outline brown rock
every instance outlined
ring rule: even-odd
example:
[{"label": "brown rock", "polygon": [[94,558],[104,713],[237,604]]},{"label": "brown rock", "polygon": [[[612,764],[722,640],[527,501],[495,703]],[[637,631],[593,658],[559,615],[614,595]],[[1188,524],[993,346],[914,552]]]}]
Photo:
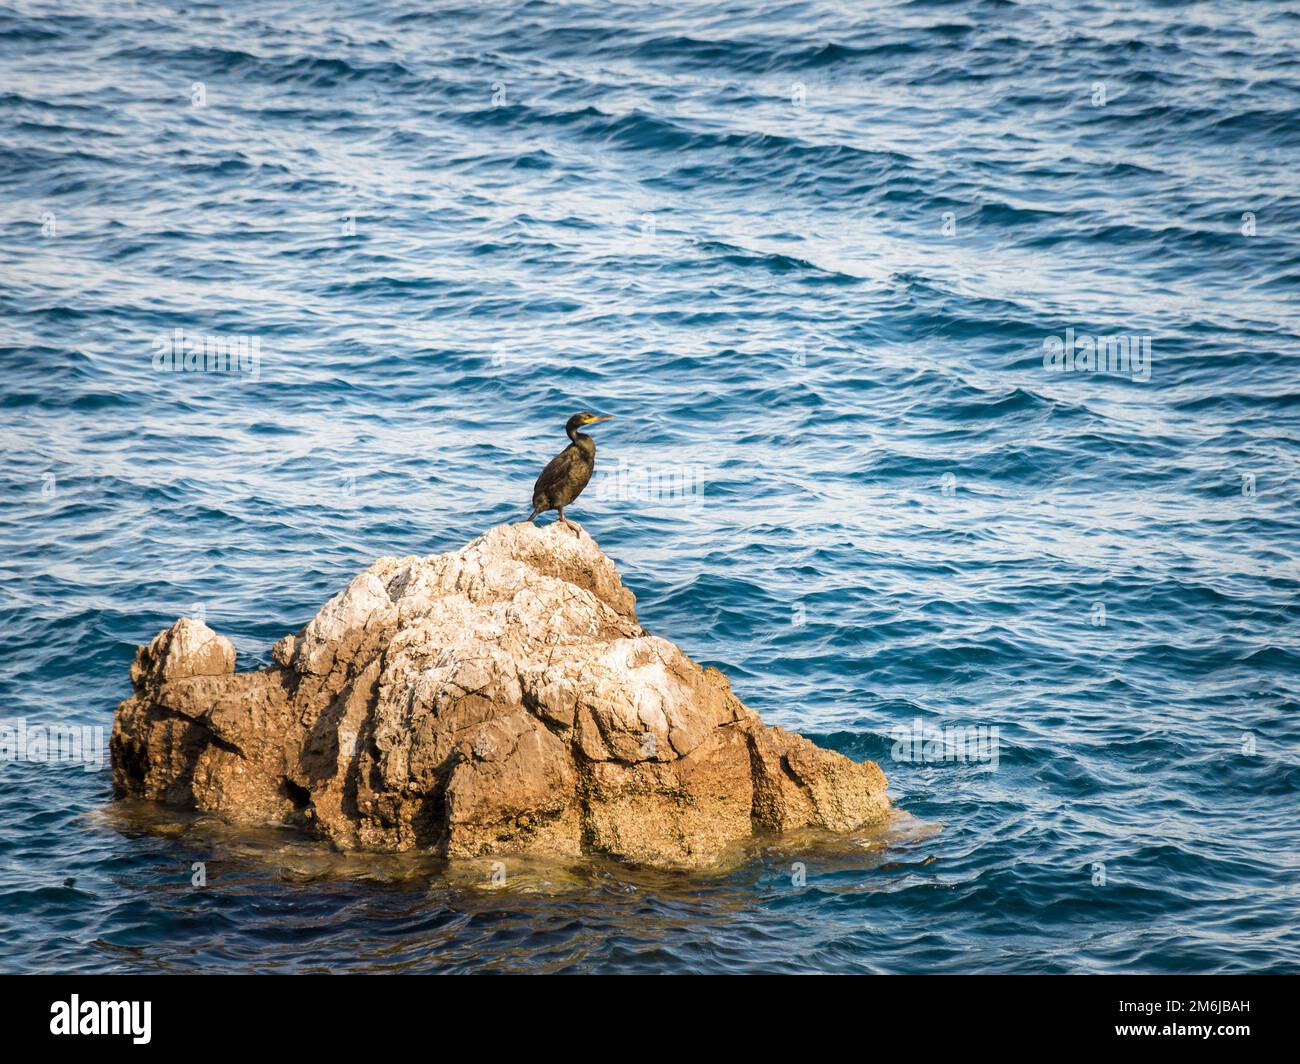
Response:
[{"label": "brown rock", "polygon": [[636,621],[633,597],[590,536],[558,525],[499,525],[456,552],[434,557],[381,558],[329,601],[302,631],[275,644],[271,668],[235,674],[233,646],[201,623],[183,618],[139,650],[131,674],[135,693],[118,707],[110,746],[118,792],[219,814],[234,822],[299,824],[347,850],[429,849],[452,857],[602,853],[646,864],[692,868],[713,862],[728,845],[755,834],[809,827],[843,831],[886,819],[886,778],[876,764],[854,762],[762,721],[738,700],[720,671],[700,668],[673,644],[645,632]]}]

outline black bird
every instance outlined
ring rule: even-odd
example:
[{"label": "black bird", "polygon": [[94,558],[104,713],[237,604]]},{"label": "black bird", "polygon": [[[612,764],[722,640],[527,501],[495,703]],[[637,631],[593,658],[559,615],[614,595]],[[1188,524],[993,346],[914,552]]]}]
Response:
[{"label": "black bird", "polygon": [[527,520],[531,523],[538,514],[553,509],[558,510],[558,522],[576,530],[576,526],[564,516],[564,507],[572,503],[584,489],[590,480],[595,465],[596,443],[591,436],[577,431],[580,427],[611,419],[609,415],[599,416],[584,411],[573,415],[566,424],[565,431],[572,443],[548,463],[535,483],[532,500],[533,511]]}]

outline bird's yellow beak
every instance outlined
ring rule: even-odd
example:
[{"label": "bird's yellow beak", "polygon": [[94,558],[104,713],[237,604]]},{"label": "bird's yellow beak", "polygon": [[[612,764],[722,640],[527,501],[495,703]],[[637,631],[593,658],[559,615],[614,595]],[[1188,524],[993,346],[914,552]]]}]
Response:
[{"label": "bird's yellow beak", "polygon": [[611,419],[613,415],[603,415],[601,416],[593,416],[584,420],[583,424],[587,425]]}]

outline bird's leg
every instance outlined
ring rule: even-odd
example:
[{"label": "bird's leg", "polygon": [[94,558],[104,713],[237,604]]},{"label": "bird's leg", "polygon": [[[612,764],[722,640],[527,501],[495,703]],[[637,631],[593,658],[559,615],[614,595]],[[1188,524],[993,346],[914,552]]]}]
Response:
[{"label": "bird's leg", "polygon": [[558,522],[573,530],[576,534],[580,534],[580,530],[578,526],[564,516],[563,507],[558,507]]}]

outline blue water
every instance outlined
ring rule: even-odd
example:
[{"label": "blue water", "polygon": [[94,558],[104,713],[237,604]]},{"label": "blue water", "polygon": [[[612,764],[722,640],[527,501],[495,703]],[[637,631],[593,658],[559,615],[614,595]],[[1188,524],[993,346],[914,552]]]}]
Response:
[{"label": "blue water", "polygon": [[[600,431],[601,467],[683,475],[701,492],[588,494],[569,511],[618,563],[647,627],[722,670],[762,716],[885,769],[900,818],[887,832],[826,854],[773,844],[725,876],[671,876],[597,863],[560,870],[517,866],[499,890],[432,862],[334,855],[282,831],[250,832],[113,802],[108,770],[26,760],[0,765],[0,968],[30,971],[517,971],[1300,972],[1300,617],[1300,389],[1297,385],[1300,263],[1300,17],[1288,3],[829,3],[674,3],[67,2],[0,5],[0,356],[4,488],[0,503],[0,701],[5,719],[108,726],[136,646],[182,614],[202,613],[252,667],[377,555],[452,550],[488,526],[526,514],[532,479],[579,408],[616,414]],[[1068,330],[1149,341],[1149,373],[1045,370],[1044,343]],[[998,728],[998,763],[900,761],[892,735],[914,723]],[[244,372],[169,372],[154,356],[174,331],[258,341]]]}]

